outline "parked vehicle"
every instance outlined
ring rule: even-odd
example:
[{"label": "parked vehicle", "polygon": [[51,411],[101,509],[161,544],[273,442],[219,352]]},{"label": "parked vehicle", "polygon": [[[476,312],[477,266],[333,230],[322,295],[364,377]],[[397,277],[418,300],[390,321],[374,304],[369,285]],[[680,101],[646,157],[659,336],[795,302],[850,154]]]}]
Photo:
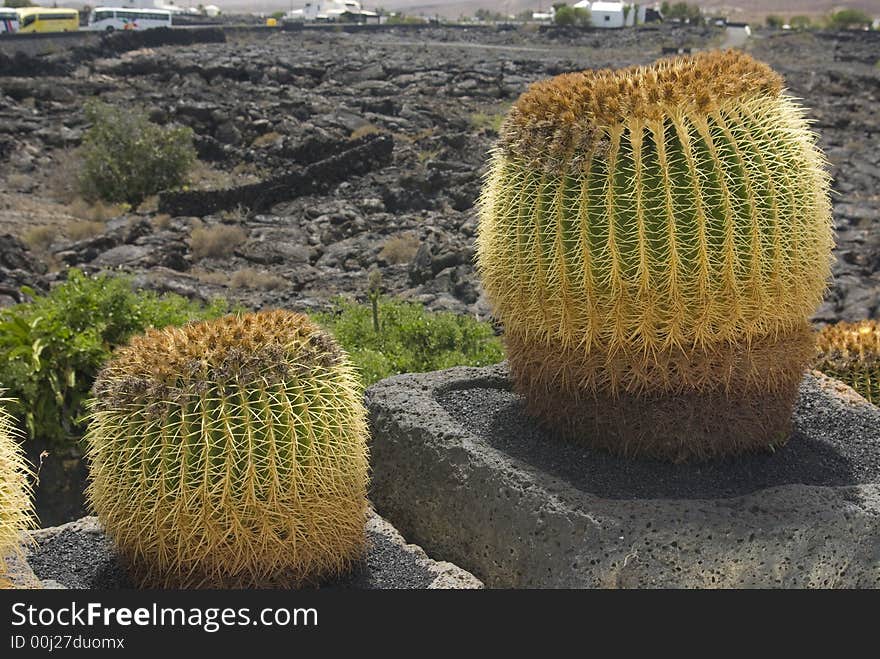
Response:
[{"label": "parked vehicle", "polygon": [[18,9],[19,33],[71,32],[79,30],[79,12],[75,9],[63,8],[28,7]]},{"label": "parked vehicle", "polygon": [[155,28],[172,26],[172,11],[157,9],[141,9],[114,7],[100,7],[93,10],[90,15],[88,29],[99,31],[132,30],[143,30]]},{"label": "parked vehicle", "polygon": [[16,33],[19,28],[19,20],[17,11],[14,9],[0,7],[0,35]]}]

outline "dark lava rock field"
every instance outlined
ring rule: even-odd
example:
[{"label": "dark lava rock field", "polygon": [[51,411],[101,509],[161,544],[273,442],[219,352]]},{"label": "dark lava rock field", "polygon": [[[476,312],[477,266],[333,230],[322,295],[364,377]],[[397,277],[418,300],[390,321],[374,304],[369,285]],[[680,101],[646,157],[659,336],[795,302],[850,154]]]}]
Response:
[{"label": "dark lava rock field", "polygon": [[[567,71],[650,62],[670,47],[710,48],[726,41],[723,29],[662,26],[650,29],[590,32],[446,29],[353,33],[338,31],[231,33],[221,42],[135,49],[108,57],[75,51],[52,53],[44,67],[37,57],[17,57],[18,68],[32,77],[0,76],[0,304],[16,302],[21,284],[44,288],[63,275],[65,266],[130,272],[140,286],[205,299],[221,294],[252,308],[279,306],[300,309],[323,307],[334,295],[364,296],[370,268],[380,268],[386,292],[425,303],[428,307],[485,316],[489,313],[472,265],[477,218],[474,206],[500,117],[530,82]],[[829,160],[834,179],[834,218],[838,233],[834,281],[817,321],[877,317],[880,304],[880,89],[880,32],[777,33],[752,36],[745,47],[784,74],[792,94],[804,100]],[[167,195],[95,224],[89,235],[70,235],[65,223],[78,221],[72,200],[62,192],[70,177],[70,151],[80,144],[85,127],[83,102],[93,96],[122,107],[143,106],[157,123],[177,122],[194,128],[203,176],[192,183],[200,192]],[[34,227],[50,226],[35,247]]]}]

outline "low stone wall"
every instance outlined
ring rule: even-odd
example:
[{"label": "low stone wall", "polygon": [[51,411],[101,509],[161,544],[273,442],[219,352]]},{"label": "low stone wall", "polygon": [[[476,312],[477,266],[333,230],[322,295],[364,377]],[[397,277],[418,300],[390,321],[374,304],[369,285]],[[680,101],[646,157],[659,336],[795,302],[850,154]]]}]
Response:
[{"label": "low stone wall", "polygon": [[257,183],[220,190],[174,192],[162,193],[159,199],[159,212],[175,216],[202,216],[241,207],[256,211],[265,210],[278,203],[304,195],[325,192],[334,185],[350,177],[364,174],[389,163],[394,142],[390,135],[369,135],[351,142],[351,148],[314,163],[301,170],[291,172]]},{"label": "low stone wall", "polygon": [[31,77],[64,75],[73,70],[78,63],[99,57],[109,57],[126,51],[170,45],[187,45],[197,43],[211,43],[226,42],[226,33],[223,28],[207,27],[195,29],[177,29],[161,28],[142,31],[118,31],[111,33],[85,31],[66,33],[48,33],[13,35],[0,38],[0,76],[22,76]]}]

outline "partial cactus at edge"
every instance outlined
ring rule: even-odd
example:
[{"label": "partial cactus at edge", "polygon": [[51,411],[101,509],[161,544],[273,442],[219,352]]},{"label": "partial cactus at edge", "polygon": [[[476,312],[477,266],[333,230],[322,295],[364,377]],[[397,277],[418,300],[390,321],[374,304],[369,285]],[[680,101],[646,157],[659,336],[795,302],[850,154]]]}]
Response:
[{"label": "partial cactus at edge", "polygon": [[13,422],[11,415],[5,410],[4,405],[9,400],[0,397],[0,586],[7,581],[4,577],[7,567],[4,559],[15,553],[19,553],[22,533],[34,527],[35,523],[31,484],[32,473],[24,457],[20,442],[21,437]]},{"label": "partial cactus at edge", "polygon": [[817,343],[819,355],[816,364],[817,369],[849,385],[870,402],[876,405],[880,404],[880,324],[875,320],[865,320],[854,323],[842,322],[823,328],[819,333]]},{"label": "partial cactus at edge", "polygon": [[[485,289],[504,328],[513,379],[533,413],[570,434],[593,434],[597,443],[620,453],[646,453],[679,459],[739,451],[784,442],[797,385],[814,349],[807,319],[821,301],[830,271],[832,236],[826,165],[800,108],[783,90],[779,75],[741,52],[727,51],[663,60],[651,66],[566,74],[532,85],[513,106],[501,129],[480,200],[478,265]],[[712,399],[715,410],[680,409],[680,420],[660,417],[692,402],[705,393]],[[718,419],[741,412],[734,436]],[[760,398],[777,400],[775,412],[760,411]],[[761,431],[767,418],[783,418]],[[667,405],[669,397],[684,397],[675,405]]]},{"label": "partial cactus at edge", "polygon": [[348,569],[364,553],[368,471],[366,415],[357,381],[346,354],[307,317],[287,311],[269,311],[147,332],[116,352],[96,381],[87,441],[92,480],[87,497],[140,584],[167,587],[273,587],[313,583]]}]

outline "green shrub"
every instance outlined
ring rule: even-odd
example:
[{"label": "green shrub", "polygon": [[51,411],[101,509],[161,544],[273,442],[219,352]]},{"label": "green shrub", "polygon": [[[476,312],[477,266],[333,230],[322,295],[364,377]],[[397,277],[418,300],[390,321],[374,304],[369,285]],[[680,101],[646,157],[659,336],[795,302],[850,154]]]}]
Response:
[{"label": "green shrub", "polygon": [[588,10],[563,4],[554,5],[555,10],[554,15],[554,24],[562,26],[591,26],[591,16]]},{"label": "green shrub", "polygon": [[159,296],[151,292],[133,292],[129,280],[102,275],[91,278],[74,269],[69,272],[67,281],[53,289],[48,295],[35,297],[34,301],[0,310],[0,389],[7,389],[10,396],[18,400],[11,410],[23,423],[30,437],[60,443],[80,435],[83,429],[79,421],[96,374],[113,349],[147,328],[180,325],[192,320],[221,316],[227,306],[221,299],[204,308],[177,295]]},{"label": "green shrub", "polygon": [[338,299],[334,312],[315,315],[315,319],[333,334],[358,368],[362,382],[366,386],[391,375],[409,372],[425,372],[459,365],[482,366],[497,363],[504,358],[501,342],[495,335],[490,324],[448,312],[428,312],[422,305],[381,298],[378,305],[380,332],[374,332],[371,306]]},{"label": "green shrub", "polygon": [[813,26],[812,22],[809,16],[803,15],[796,15],[792,16],[789,22],[790,26],[793,30],[804,30],[812,28]]},{"label": "green shrub", "polygon": [[851,9],[843,9],[833,13],[829,16],[828,21],[829,26],[833,29],[840,29],[863,28],[872,24],[872,20],[870,16],[861,10]]},{"label": "green shrub", "polygon": [[79,180],[80,192],[88,200],[101,199],[112,202],[126,202],[135,208],[146,198],[163,190],[179,186],[185,182],[187,174],[196,161],[192,130],[187,127],[164,127],[151,123],[143,111],[129,108],[121,109],[97,101],[86,104],[86,117],[92,125],[85,135],[81,152],[83,161]]}]

